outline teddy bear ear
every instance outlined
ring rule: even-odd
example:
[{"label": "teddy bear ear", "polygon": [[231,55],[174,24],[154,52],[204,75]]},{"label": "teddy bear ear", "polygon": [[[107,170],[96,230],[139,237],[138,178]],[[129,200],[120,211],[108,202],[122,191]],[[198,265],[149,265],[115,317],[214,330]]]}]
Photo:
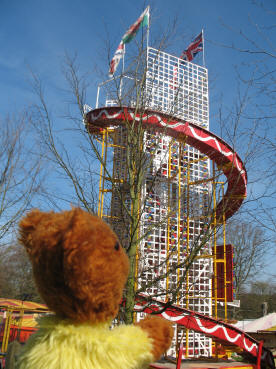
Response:
[{"label": "teddy bear ear", "polygon": [[37,209],[33,209],[35,210],[30,211],[26,216],[22,218],[19,224],[19,242],[24,245],[28,253],[32,248],[32,243],[33,235],[36,230],[37,227],[45,216],[46,214]]}]

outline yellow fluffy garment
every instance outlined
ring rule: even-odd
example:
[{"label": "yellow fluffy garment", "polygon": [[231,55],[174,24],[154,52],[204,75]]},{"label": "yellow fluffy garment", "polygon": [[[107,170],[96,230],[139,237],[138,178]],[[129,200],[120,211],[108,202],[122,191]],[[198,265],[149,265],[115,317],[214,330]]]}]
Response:
[{"label": "yellow fluffy garment", "polygon": [[153,359],[151,352],[152,345],[147,335],[141,328],[132,325],[130,326],[123,325],[110,330],[108,324],[104,323],[90,325],[86,323],[77,325],[72,323],[72,321],[60,320],[55,316],[45,316],[39,320],[40,329],[33,335],[29,339],[24,347],[16,368],[21,369],[111,369],[131,369],[146,368]]}]

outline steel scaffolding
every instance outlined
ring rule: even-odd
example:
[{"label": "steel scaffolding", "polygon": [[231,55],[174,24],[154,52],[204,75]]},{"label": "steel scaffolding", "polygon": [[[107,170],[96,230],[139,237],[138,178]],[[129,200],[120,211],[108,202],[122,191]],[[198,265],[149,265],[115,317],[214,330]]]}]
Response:
[{"label": "steel scaffolding", "polygon": [[[225,216],[219,219],[214,216],[217,202],[223,198],[225,182],[221,180],[222,171],[212,163],[210,167],[210,159],[192,146],[186,144],[184,135],[180,140],[168,136],[165,129],[161,131],[145,131],[143,150],[151,159],[151,165],[147,168],[140,196],[140,208],[141,220],[139,232],[142,237],[136,254],[137,289],[157,278],[158,282],[147,288],[146,293],[152,296],[159,296],[164,302],[177,290],[176,302],[179,305],[206,315],[218,317],[218,303],[223,305],[223,318],[227,320],[227,302],[231,300],[231,275],[227,274],[227,267],[229,261],[225,236]],[[209,130],[208,77],[207,69],[152,48],[148,48],[144,104],[147,108],[189,121]],[[128,177],[126,154],[127,129],[114,123],[114,127],[95,132],[102,147],[102,162],[100,175],[98,215],[105,218],[112,224],[122,243],[125,247],[129,241],[128,222],[123,207],[132,208],[127,185]],[[174,342],[169,354],[175,354],[175,348],[181,339],[186,345],[185,357],[212,356],[212,343],[211,339],[199,333],[187,330],[181,331],[176,329]],[[114,89],[110,89],[103,106],[115,106],[127,103],[133,105],[133,96],[126,94],[128,101],[116,100]],[[105,174],[109,159],[113,156],[112,181]],[[188,256],[202,243],[192,263],[186,272]],[[222,228],[222,245],[218,245],[218,228]],[[205,235],[211,227],[213,236],[205,241]],[[98,93],[96,107],[101,104]],[[120,91],[124,89],[124,83],[120,83]],[[132,78],[128,78],[127,87]],[[158,279],[163,275],[167,277]],[[117,190],[113,191],[116,184]]]}]

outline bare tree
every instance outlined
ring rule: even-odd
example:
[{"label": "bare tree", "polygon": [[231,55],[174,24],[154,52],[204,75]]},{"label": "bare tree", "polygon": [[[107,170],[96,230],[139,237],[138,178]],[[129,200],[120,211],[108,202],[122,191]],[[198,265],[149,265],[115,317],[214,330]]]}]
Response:
[{"label": "bare tree", "polygon": [[275,284],[272,284],[268,281],[259,281],[257,280],[251,283],[251,285],[250,292],[259,295],[275,295],[276,293],[276,288]]},{"label": "bare tree", "polygon": [[3,297],[16,299],[23,300],[36,301],[40,301],[40,298],[35,286],[35,282],[34,282],[31,264],[27,255],[24,249],[18,244],[14,243],[14,244],[0,250],[1,261],[0,282],[1,296]]},{"label": "bare tree", "polygon": [[236,294],[239,295],[249,283],[251,278],[257,276],[260,272],[261,268],[265,266],[265,255],[269,246],[269,241],[264,230],[258,224],[240,219],[238,217],[228,223],[226,232],[227,234],[227,239],[234,247],[234,279]]},{"label": "bare tree", "polygon": [[[149,115],[148,108],[157,87],[154,83],[148,86],[146,58],[142,40],[137,46],[136,56],[125,67],[124,73],[112,79],[104,87],[110,102],[120,108],[128,106],[132,115],[124,115],[123,126],[107,129],[93,125],[88,120],[84,108],[87,101],[87,78],[79,73],[76,58],[66,57],[64,72],[74,103],[66,117],[70,124],[70,132],[79,137],[81,161],[73,159],[72,150],[67,148],[62,140],[64,132],[59,135],[44,95],[41,80],[34,74],[34,88],[39,102],[33,106],[32,123],[38,130],[42,144],[47,150],[47,156],[57,167],[59,174],[70,183],[73,191],[68,202],[80,205],[90,212],[96,211],[98,195],[100,204],[98,214],[107,220],[121,236],[121,241],[128,255],[130,263],[130,271],[125,290],[124,320],[128,323],[132,322],[136,294],[150,291],[156,285],[154,297],[161,297],[167,301],[167,306],[181,300],[184,304],[187,293],[185,286],[189,289],[190,295],[195,294],[189,272],[196,260],[212,253],[211,243],[216,242],[217,230],[223,223],[222,217],[217,219],[215,204],[222,191],[217,188],[221,185],[222,171],[218,169],[212,173],[212,178],[206,178],[206,187],[200,192],[196,186],[202,181],[189,178],[182,183],[178,171],[172,168],[170,155],[175,149],[179,168],[187,167],[187,174],[194,164],[200,162],[207,164],[207,157],[198,151],[192,158],[187,157],[185,135],[177,141],[169,137],[163,142],[162,137],[167,136],[169,122],[176,116],[180,115],[178,106],[184,99],[194,101],[196,94],[184,95],[181,89],[185,81],[181,81],[169,88],[173,91],[172,98],[166,112],[168,124],[158,129],[152,129],[144,124],[145,116]],[[146,240],[150,234],[158,232],[162,226],[165,231],[157,236],[171,243],[164,258],[150,262],[146,258],[145,251],[141,252],[139,245]],[[160,212],[148,221],[144,218],[150,206],[148,202],[151,194],[159,204]],[[201,278],[210,280],[210,256],[207,269],[202,269],[205,274],[194,278],[194,285]],[[173,224],[172,219],[177,212],[183,218],[182,223],[188,218],[188,226]],[[115,159],[119,156],[124,163],[124,169],[117,175]],[[162,158],[159,154],[161,140],[166,148]],[[196,234],[191,235],[189,230],[192,223],[198,230]],[[156,47],[158,57],[158,51],[164,43],[164,38]],[[180,252],[180,246],[186,242],[187,247]],[[160,156],[159,164],[154,163],[156,155]],[[165,164],[169,175],[163,174]],[[102,184],[99,190],[96,185],[100,180]],[[223,213],[228,204],[225,198]],[[177,275],[174,280],[168,278],[173,274]],[[112,147],[111,153],[107,153],[107,147]],[[151,77],[154,82],[156,70]],[[161,111],[161,105],[154,108]],[[232,173],[229,165],[226,171]],[[176,242],[170,241],[175,237]],[[174,227],[178,229],[175,234]]]},{"label": "bare tree", "polygon": [[28,123],[28,118],[26,114],[22,114],[14,117],[8,117],[1,120],[0,155],[0,235],[1,243],[4,244],[8,242],[8,234],[21,216],[30,205],[33,198],[38,192],[40,187],[41,162],[38,151],[36,152],[34,139],[29,129]]},{"label": "bare tree", "polygon": [[[240,89],[245,91],[243,102],[238,96],[236,107],[243,105],[245,106],[240,117],[243,124],[237,126],[237,135],[241,137],[246,145],[251,142],[255,148],[255,152],[251,157],[251,166],[248,170],[251,178],[254,178],[254,186],[252,186],[251,199],[251,205],[247,209],[253,220],[259,222],[260,226],[264,227],[271,233],[275,233],[275,200],[276,196],[275,187],[275,128],[276,106],[275,84],[276,78],[276,51],[274,41],[276,33],[275,16],[275,9],[271,4],[270,8],[265,2],[254,0],[252,3],[267,23],[260,23],[260,19],[249,14],[246,26],[250,31],[250,33],[242,27],[238,30],[226,25],[237,36],[235,43],[222,46],[233,49],[233,52],[239,52],[242,59],[242,63],[236,67],[237,79]],[[238,116],[239,108],[231,110],[230,114],[234,117]],[[231,119],[226,126],[231,130]],[[252,34],[255,36],[248,36]]]},{"label": "bare tree", "polygon": [[[97,205],[97,185],[99,176],[97,162],[97,157],[90,148],[90,139],[85,130],[82,118],[87,85],[85,78],[78,75],[78,69],[75,63],[75,57],[71,59],[66,55],[63,70],[65,79],[68,83],[71,96],[75,100],[69,103],[70,112],[63,113],[69,125],[61,129],[57,129],[57,117],[54,118],[52,113],[45,98],[43,88],[41,81],[37,75],[32,72],[32,85],[35,96],[38,98],[38,102],[33,104],[32,108],[32,112],[29,118],[34,131],[37,135],[45,158],[51,165],[52,172],[55,173],[54,180],[56,183],[56,187],[47,189],[47,184],[44,186],[42,195],[51,206],[56,209],[60,209],[66,205],[72,205],[76,206],[80,205],[90,213],[96,213]],[[71,144],[66,144],[68,139]]]}]

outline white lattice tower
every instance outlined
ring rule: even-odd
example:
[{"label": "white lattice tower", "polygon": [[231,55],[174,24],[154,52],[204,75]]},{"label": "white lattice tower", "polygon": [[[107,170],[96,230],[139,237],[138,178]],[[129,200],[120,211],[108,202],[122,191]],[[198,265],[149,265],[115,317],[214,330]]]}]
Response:
[{"label": "white lattice tower", "polygon": [[[203,236],[209,202],[209,187],[203,180],[209,177],[209,161],[199,151],[192,147],[168,137],[165,132],[161,133],[147,132],[144,138],[145,145],[144,150],[150,155],[154,152],[153,163],[145,178],[141,199],[143,206],[143,212],[140,233],[149,235],[142,240],[139,246],[138,287],[164,273],[175,264],[184,264],[187,254]],[[187,62],[159,50],[148,48],[147,53],[147,67],[144,100],[145,107],[156,111],[160,111],[174,117],[178,117],[208,129],[209,125],[208,96],[208,78],[207,69],[192,63]],[[183,268],[176,269],[169,277],[162,280],[148,289],[147,293],[154,296],[158,295],[165,300],[181,280],[184,285],[177,297],[177,304],[207,315],[212,314],[212,295],[211,286],[212,264],[211,258],[205,257],[211,255],[211,248],[207,242],[200,252],[202,258],[197,258],[190,269],[187,276],[183,277]],[[123,187],[127,177],[125,152],[126,134],[124,127],[116,128],[116,145],[114,149],[113,178]],[[184,339],[186,340],[187,354],[192,357],[203,356],[211,356],[211,340],[199,334],[189,331]],[[128,242],[121,201],[115,193],[112,198],[111,209],[111,216],[113,220],[113,226],[124,244]],[[106,101],[106,105],[118,105],[115,95],[111,93]],[[122,86],[122,90],[129,87],[132,81],[129,77],[126,84]],[[125,203],[130,204],[127,189],[124,194]],[[126,103],[130,106],[133,98],[130,94],[126,94],[128,99]],[[152,180],[153,175],[155,177],[154,186]],[[174,355],[174,347],[170,353]]]}]

